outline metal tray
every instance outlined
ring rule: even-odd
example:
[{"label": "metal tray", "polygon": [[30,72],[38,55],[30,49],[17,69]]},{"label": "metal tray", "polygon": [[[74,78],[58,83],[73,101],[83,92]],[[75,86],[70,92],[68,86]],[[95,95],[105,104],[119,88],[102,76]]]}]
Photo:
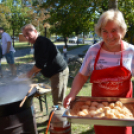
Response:
[{"label": "metal tray", "polygon": [[130,106],[130,103],[133,107],[134,109],[134,99],[132,98],[124,98],[108,97],[89,97],[81,96],[77,96],[75,100],[75,101],[71,102],[70,107],[70,109],[66,109],[63,115],[61,116],[64,117],[68,118],[69,122],[73,123],[86,124],[95,125],[110,126],[134,126],[134,119],[115,119],[101,118],[97,118],[93,117],[95,118],[88,117],[72,116],[68,115],[69,113],[69,111],[72,107],[76,101],[84,101],[91,100],[89,101],[104,102],[102,101],[113,102],[120,101],[124,104],[126,105],[129,104]]}]

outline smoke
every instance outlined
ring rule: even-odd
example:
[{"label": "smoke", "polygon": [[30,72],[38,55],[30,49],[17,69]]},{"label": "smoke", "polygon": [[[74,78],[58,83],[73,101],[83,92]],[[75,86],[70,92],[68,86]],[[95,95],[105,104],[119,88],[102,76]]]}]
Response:
[{"label": "smoke", "polygon": [[[23,100],[23,99],[27,94],[29,90],[31,87],[31,81],[29,80],[27,81],[19,82],[11,81],[5,84],[0,85],[0,105],[2,105],[10,103],[17,102]],[[36,89],[37,88],[33,88],[33,89],[29,96],[33,95],[34,93],[35,95]]]}]

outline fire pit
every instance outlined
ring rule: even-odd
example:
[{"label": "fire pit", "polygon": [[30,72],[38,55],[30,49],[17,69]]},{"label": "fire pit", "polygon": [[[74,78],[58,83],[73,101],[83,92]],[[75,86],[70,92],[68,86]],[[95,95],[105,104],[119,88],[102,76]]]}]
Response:
[{"label": "fire pit", "polygon": [[12,85],[6,85],[0,86],[0,125],[0,134],[37,134],[37,129],[35,121],[34,112],[34,110],[32,104],[33,96],[34,96],[36,92],[36,88],[33,89],[31,93],[30,93],[23,106],[23,107],[20,108],[19,106],[21,102],[27,93],[30,87],[28,83],[15,83]]}]

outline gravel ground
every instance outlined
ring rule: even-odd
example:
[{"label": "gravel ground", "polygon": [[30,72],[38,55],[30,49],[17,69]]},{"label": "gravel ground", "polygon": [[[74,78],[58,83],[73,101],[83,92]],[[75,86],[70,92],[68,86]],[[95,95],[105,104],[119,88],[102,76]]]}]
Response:
[{"label": "gravel ground", "polygon": [[0,77],[0,86],[2,84],[6,84],[11,83],[12,80],[18,76],[18,75],[23,74],[27,72],[28,72],[28,69],[29,71],[32,67],[34,63],[28,63],[30,64],[25,64],[17,65],[16,68],[17,75],[16,76],[12,76],[11,73],[10,69],[8,68],[2,68],[2,71],[3,77]]}]

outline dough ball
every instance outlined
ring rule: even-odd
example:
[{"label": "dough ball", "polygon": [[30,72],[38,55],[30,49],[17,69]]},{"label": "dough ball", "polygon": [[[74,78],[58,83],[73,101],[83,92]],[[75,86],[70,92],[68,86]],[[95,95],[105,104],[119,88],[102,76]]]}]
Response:
[{"label": "dough ball", "polygon": [[116,118],[116,117],[113,113],[109,113],[105,116],[108,118],[113,119],[111,118]]},{"label": "dough ball", "polygon": [[104,112],[108,110],[111,110],[111,108],[107,106],[107,107],[102,108],[104,109]]},{"label": "dough ball", "polygon": [[96,115],[96,111],[94,110],[90,110],[92,111],[89,111],[88,115],[91,115],[89,116],[94,117]]},{"label": "dough ball", "polygon": [[105,115],[104,113],[98,113],[97,115],[96,113],[94,117],[98,118],[102,118],[106,116]]},{"label": "dough ball", "polygon": [[110,104],[107,102],[103,102],[101,103],[105,106],[108,106]]},{"label": "dough ball", "polygon": [[88,108],[90,109],[88,110],[94,110],[98,109],[94,106],[92,106]]},{"label": "dough ball", "polygon": [[80,111],[76,114],[79,116],[86,116],[86,114],[82,111]]},{"label": "dough ball", "polygon": [[82,104],[81,109],[89,109],[89,106],[87,105],[83,105]]},{"label": "dough ball", "polygon": [[91,101],[86,101],[85,104],[89,106],[91,105]]},{"label": "dough ball", "polygon": [[119,106],[121,109],[123,105],[122,102],[118,101],[116,103],[115,101],[115,106]]},{"label": "dough ball", "polygon": [[99,108],[97,109],[96,110],[97,115],[99,113],[103,113],[103,108]]},{"label": "dough ball", "polygon": [[97,105],[97,108],[104,108],[104,105],[100,103],[100,104]]},{"label": "dough ball", "polygon": [[96,107],[97,107],[99,103],[97,102],[91,102],[91,106]]},{"label": "dough ball", "polygon": [[78,112],[82,110],[81,105],[82,107],[84,103],[82,102],[76,102],[73,106],[72,111],[73,109],[73,112],[77,115]]},{"label": "dough ball", "polygon": [[73,116],[77,115],[77,114],[74,110],[70,109],[70,114],[68,115]]},{"label": "dough ball", "polygon": [[86,114],[87,116],[89,112],[88,113],[88,109],[83,109],[82,112]]},{"label": "dough ball", "polygon": [[118,110],[120,113],[122,110],[119,106],[115,106],[114,109]]},{"label": "dough ball", "polygon": [[117,114],[116,117],[120,119],[125,119],[125,115],[121,114]]},{"label": "dough ball", "polygon": [[110,103],[109,106],[112,110],[113,109],[115,105],[114,103]]}]

